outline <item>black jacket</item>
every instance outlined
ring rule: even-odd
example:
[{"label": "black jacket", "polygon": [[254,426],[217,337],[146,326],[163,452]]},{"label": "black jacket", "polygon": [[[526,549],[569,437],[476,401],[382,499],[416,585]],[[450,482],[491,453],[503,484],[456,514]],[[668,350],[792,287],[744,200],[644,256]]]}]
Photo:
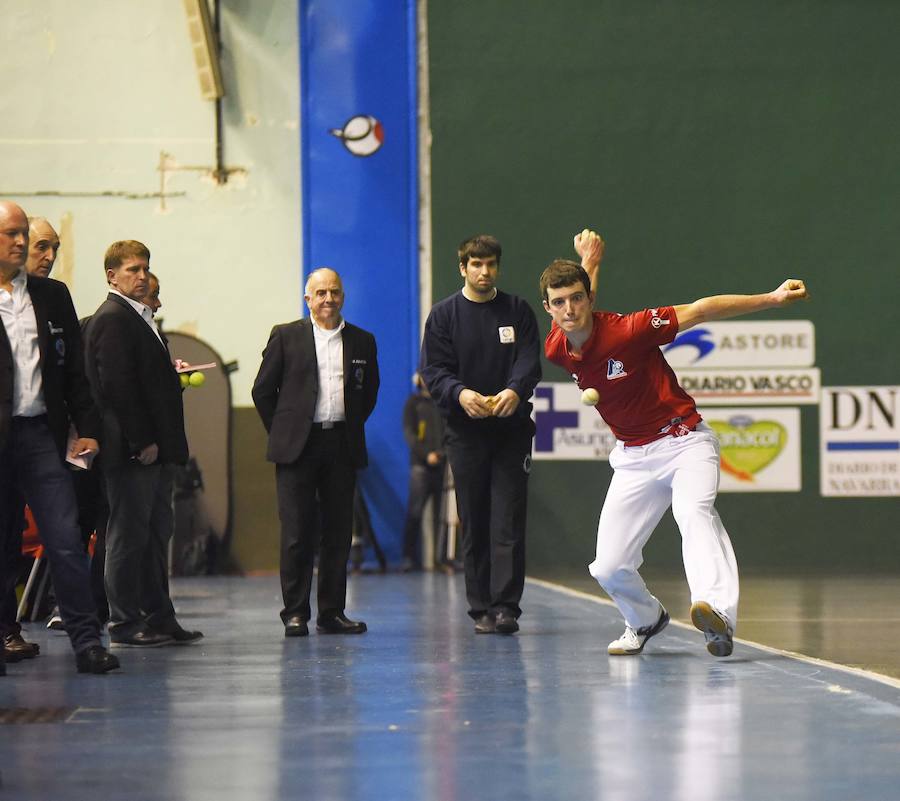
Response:
[{"label": "black jacket", "polygon": [[443,454],[444,448],[443,444],[445,427],[443,415],[429,396],[420,393],[416,393],[409,396],[404,406],[403,415],[403,434],[410,451],[411,464],[415,465],[428,466],[427,457],[432,452]]},{"label": "black jacket", "polygon": [[[64,284],[53,279],[27,275],[27,289],[31,299],[37,323],[43,393],[50,428],[60,454],[64,455],[70,420],[74,423],[80,436],[100,439],[99,419],[85,377],[81,331],[68,289]],[[0,323],[0,448],[4,447],[8,437],[12,411],[14,366],[11,348],[4,326]]]},{"label": "black jacket", "polygon": [[[290,464],[299,458],[306,444],[314,417],[319,388],[318,367],[312,323],[307,317],[293,322],[276,326],[272,329],[252,391],[253,401],[269,435],[267,459],[275,463]],[[375,407],[379,383],[376,343],[373,334],[346,322],[342,332],[346,431],[354,467],[366,467],[367,457],[364,424]]]},{"label": "black jacket", "polygon": [[150,444],[156,443],[159,449],[158,463],[183,464],[188,460],[188,448],[184,427],[181,383],[167,349],[137,312],[121,297],[111,293],[85,326],[86,370],[94,398],[102,416],[103,430],[101,445],[106,469],[129,459]]}]

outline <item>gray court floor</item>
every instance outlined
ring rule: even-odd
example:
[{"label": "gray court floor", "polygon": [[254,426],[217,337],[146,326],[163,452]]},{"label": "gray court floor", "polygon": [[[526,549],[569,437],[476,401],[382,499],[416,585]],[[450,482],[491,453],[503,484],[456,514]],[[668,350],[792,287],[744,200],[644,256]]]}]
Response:
[{"label": "gray court floor", "polygon": [[0,685],[0,702],[7,725],[0,725],[1,797],[23,801],[62,801],[66,799],[176,799],[229,801],[233,799],[418,799],[570,799],[724,801],[728,799],[895,800],[900,796],[900,683],[739,643],[732,658],[717,660],[706,653],[699,632],[674,624],[636,658],[607,657],[605,647],[622,629],[615,609],[587,597],[534,582],[527,587],[520,636],[475,635],[466,616],[462,578],[423,574],[353,577],[348,612],[368,621],[370,633],[356,637],[317,636],[285,641],[277,615],[279,596],[276,578],[209,578],[173,583],[182,619],[208,635],[198,646],[121,652],[125,670],[105,677],[77,676],[64,638],[34,627],[29,634],[43,646],[39,659],[10,666]]}]

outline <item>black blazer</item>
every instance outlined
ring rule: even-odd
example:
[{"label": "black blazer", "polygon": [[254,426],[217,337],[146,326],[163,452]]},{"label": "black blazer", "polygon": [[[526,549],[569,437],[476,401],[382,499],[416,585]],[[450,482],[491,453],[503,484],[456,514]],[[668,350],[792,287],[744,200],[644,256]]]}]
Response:
[{"label": "black blazer", "polygon": [[168,351],[137,312],[120,296],[111,293],[85,326],[86,369],[94,399],[102,415],[103,433],[101,443],[105,468],[123,463],[152,443],[159,447],[158,463],[184,464],[188,457],[188,448],[185,436],[181,384]]},{"label": "black blazer", "polygon": [[[65,284],[53,279],[27,275],[27,287],[36,317],[40,356],[43,397],[46,405],[49,425],[60,454],[64,456],[70,420],[74,422],[79,436],[99,439],[100,429],[99,420],[84,373],[84,362],[81,332],[68,289]],[[0,323],[0,448],[4,447],[8,438],[12,412],[14,365],[11,347],[4,326]]]},{"label": "black blazer", "polygon": [[[267,459],[275,463],[290,464],[299,458],[306,444],[313,421],[319,388],[318,369],[312,323],[308,317],[291,323],[274,326],[263,354],[263,359],[252,389],[253,401],[269,435]],[[372,334],[346,322],[342,332],[344,378],[345,428],[354,466],[361,469],[367,465],[364,423],[375,407],[379,383],[376,342]]]}]

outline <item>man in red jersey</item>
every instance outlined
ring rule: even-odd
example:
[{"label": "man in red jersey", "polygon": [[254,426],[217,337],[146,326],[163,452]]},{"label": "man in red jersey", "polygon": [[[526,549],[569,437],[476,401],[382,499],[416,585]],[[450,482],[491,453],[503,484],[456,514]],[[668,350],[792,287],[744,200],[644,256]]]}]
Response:
[{"label": "man in red jersey", "polygon": [[583,264],[557,258],[544,272],[540,281],[543,305],[554,321],[545,343],[545,356],[571,373],[582,390],[595,389],[599,395],[596,408],[618,439],[609,459],[614,472],[599,520],[596,557],[588,569],[622,612],[627,626],[622,636],[608,645],[610,655],[639,655],[648,639],[661,631],[669,621],[669,614],[647,588],[639,574],[643,547],[670,504],[682,536],[684,566],[691,593],[691,620],[704,633],[708,652],[720,657],[732,654],[739,592],[738,571],[730,540],[714,506],[719,480],[719,443],[712,429],[703,422],[693,399],[682,389],[659,347],[673,341],[678,333],[699,324],[786,305],[808,297],[804,282],[789,278],[774,291],[757,295],[718,295],[675,306],[661,306],[625,315],[592,311],[603,240],[587,230],[575,237],[575,248]]}]

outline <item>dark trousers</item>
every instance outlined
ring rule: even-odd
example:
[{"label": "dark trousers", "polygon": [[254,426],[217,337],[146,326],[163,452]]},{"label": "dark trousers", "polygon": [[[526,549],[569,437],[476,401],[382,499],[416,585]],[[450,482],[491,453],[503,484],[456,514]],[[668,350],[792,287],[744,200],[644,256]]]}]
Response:
[{"label": "dark trousers", "polygon": [[301,456],[292,464],[276,464],[276,484],[281,531],[281,550],[280,569],[284,608],[281,613],[283,622],[294,615],[308,621],[311,615],[310,600],[314,562],[320,532],[317,592],[317,612],[320,619],[343,612],[346,604],[347,566],[352,538],[353,504],[356,475],[343,427],[326,430],[313,428]]},{"label": "dark trousers", "polygon": [[105,551],[106,531],[109,513],[102,470],[98,463],[90,470],[73,471],[72,475],[78,508],[78,516],[82,539],[87,550],[92,533],[96,535],[91,563],[91,590],[100,619],[104,621],[109,618],[108,603],[105,590]]},{"label": "dark trousers", "polygon": [[410,469],[408,500],[403,542],[403,557],[417,566],[422,566],[422,520],[425,506],[430,498],[432,502],[432,515],[434,538],[434,556],[437,563],[446,562],[446,536],[441,536],[441,505],[443,492],[444,462],[436,466],[413,464]]},{"label": "dark trousers", "polygon": [[458,510],[461,524],[467,597],[470,617],[477,618],[488,611],[504,608],[517,617],[522,613],[519,604],[524,587],[527,487],[534,427],[531,419],[489,420],[479,421],[449,421],[446,435],[446,448],[455,483]]},{"label": "dark trousers", "polygon": [[14,518],[16,508],[24,511],[25,501],[18,492],[13,491],[0,501],[10,506],[10,522],[7,522],[6,513],[4,509],[1,536],[3,540],[3,551],[0,555],[0,564],[5,566],[5,581],[0,587],[5,588],[0,599],[0,637],[4,638],[10,635],[21,633],[21,626],[16,620],[18,604],[15,588],[22,578],[24,570],[29,569],[31,560],[22,554],[23,540],[23,532],[26,521],[22,515],[17,522]]},{"label": "dark trousers", "polygon": [[162,632],[170,627],[176,617],[169,594],[168,575],[168,544],[174,529],[174,486],[175,466],[170,464],[141,465],[136,460],[113,467],[107,466],[104,474],[109,505],[109,517],[106,535],[105,581],[110,611],[109,630],[127,636],[143,628],[145,624]]},{"label": "dark trousers", "polygon": [[[41,535],[62,619],[74,650],[78,652],[100,643],[100,626],[91,594],[88,558],[81,539],[77,515],[77,506],[70,473],[58,452],[45,415],[31,418],[13,417],[8,443],[0,454],[0,536],[4,540],[0,549],[4,554],[8,538],[13,537],[21,544],[23,502],[30,506]],[[15,575],[8,575],[4,557],[2,587],[7,594]]]}]

